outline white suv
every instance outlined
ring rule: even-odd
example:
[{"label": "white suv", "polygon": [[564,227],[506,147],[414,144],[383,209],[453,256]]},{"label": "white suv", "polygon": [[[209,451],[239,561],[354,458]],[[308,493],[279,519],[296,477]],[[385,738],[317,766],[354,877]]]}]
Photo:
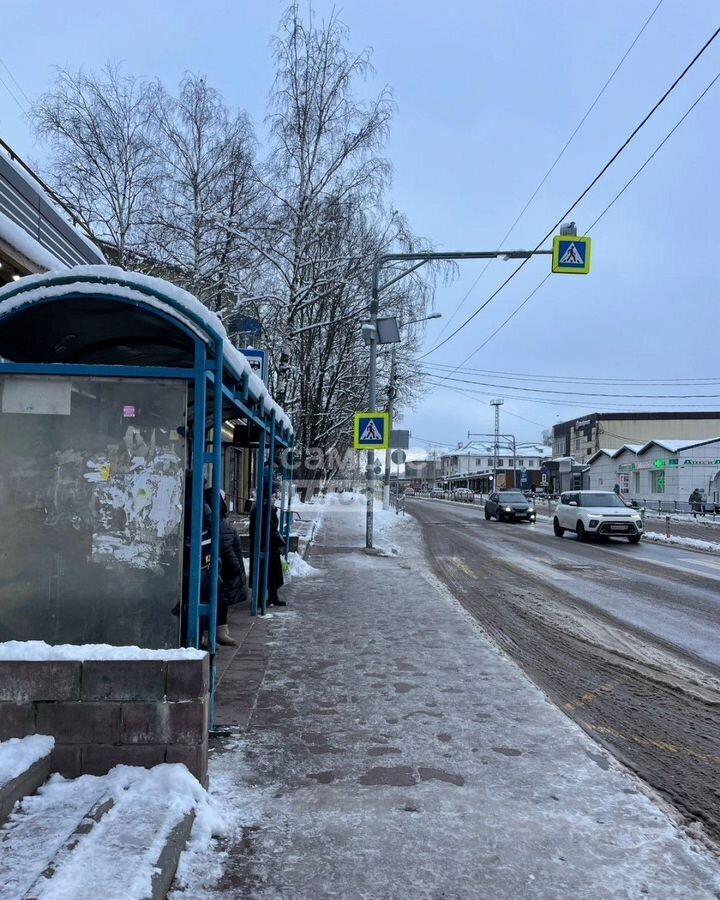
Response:
[{"label": "white suv", "polygon": [[573,530],[581,541],[592,535],[600,535],[605,537],[618,536],[626,537],[630,543],[638,543],[642,535],[643,525],[640,513],[628,506],[615,492],[593,491],[570,491],[562,493],[554,514],[553,527],[556,536],[562,537],[566,530]]}]

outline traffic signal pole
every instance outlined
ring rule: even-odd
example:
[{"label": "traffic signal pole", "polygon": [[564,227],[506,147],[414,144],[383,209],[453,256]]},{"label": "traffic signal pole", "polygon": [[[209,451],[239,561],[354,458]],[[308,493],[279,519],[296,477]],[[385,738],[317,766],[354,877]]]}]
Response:
[{"label": "traffic signal pole", "polygon": [[[552,255],[552,250],[497,250],[493,251],[477,251],[397,253],[381,254],[373,261],[370,315],[367,330],[369,350],[368,412],[376,412],[376,392],[377,346],[378,341],[377,324],[380,294],[393,284],[407,276],[428,262],[502,258],[506,260],[525,259],[538,255]],[[368,450],[366,476],[366,550],[373,550],[373,508],[376,476],[375,469],[375,450]],[[380,271],[388,262],[404,261],[415,263],[380,286],[379,280]]]}]

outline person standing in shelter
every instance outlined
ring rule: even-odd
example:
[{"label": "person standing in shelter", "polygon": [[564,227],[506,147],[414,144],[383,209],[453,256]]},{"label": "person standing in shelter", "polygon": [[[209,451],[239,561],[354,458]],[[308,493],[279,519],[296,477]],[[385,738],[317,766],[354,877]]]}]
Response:
[{"label": "person standing in shelter", "polygon": [[[282,564],[282,551],[285,546],[285,542],[280,533],[278,509],[273,505],[270,517],[270,532],[268,578],[267,587],[268,591],[267,606],[285,607],[287,602],[279,598],[278,591],[284,583]],[[251,560],[251,583],[252,581],[252,568],[255,556],[255,536],[257,517],[257,505],[255,502],[250,513],[249,529]],[[261,549],[265,549],[265,537],[267,521],[267,508],[264,502],[261,520]],[[266,479],[263,497],[266,498],[271,488],[271,482]],[[277,492],[273,491],[273,499]]]},{"label": "person standing in shelter", "polygon": [[[228,617],[229,606],[244,602],[248,597],[247,583],[239,535],[229,520],[225,492],[220,491],[220,533],[219,558],[220,566],[218,576],[216,634],[217,644],[228,646],[238,646],[238,642],[229,634]],[[206,503],[209,507],[211,499],[210,492],[206,490]]]}]

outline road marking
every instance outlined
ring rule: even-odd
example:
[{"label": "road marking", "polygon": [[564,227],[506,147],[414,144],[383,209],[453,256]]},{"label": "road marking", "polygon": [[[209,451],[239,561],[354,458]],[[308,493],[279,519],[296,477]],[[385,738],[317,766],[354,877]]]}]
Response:
[{"label": "road marking", "polygon": [[605,734],[626,742],[631,741],[641,746],[657,749],[676,754],[684,755],[714,765],[720,765],[720,756],[709,755],[692,748],[663,741],[658,741],[650,738],[633,735],[627,736],[609,727],[587,723],[587,728],[600,734]]},{"label": "road marking", "polygon": [[622,678],[618,680],[601,685],[597,688],[584,694],[574,703],[567,702],[563,704],[563,708],[569,712],[578,708],[591,705],[598,697],[605,695],[611,694],[619,685],[627,682],[629,678]]},{"label": "road marking", "polygon": [[698,559],[697,556],[686,556],[677,558],[681,561],[691,563],[695,565],[706,566],[713,569],[720,569],[720,560],[712,559]]},{"label": "road marking", "polygon": [[462,559],[456,556],[448,556],[446,557],[437,557],[438,561],[444,564],[451,564],[456,569],[462,572],[467,577],[473,580],[478,580],[477,576]]}]

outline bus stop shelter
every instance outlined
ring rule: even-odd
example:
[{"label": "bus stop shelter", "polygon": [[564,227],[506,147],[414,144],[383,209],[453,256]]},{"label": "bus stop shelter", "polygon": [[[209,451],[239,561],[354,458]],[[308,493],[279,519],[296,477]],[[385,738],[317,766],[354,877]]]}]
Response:
[{"label": "bus stop shelter", "polygon": [[268,513],[255,518],[252,614],[266,611],[269,534],[273,479],[290,477],[293,435],[290,422],[240,352],[230,342],[218,317],[187,292],[162,280],[106,266],[92,266],[23,278],[0,291],[0,640],[44,640],[50,643],[103,643],[158,648],[199,645],[206,628],[211,655],[215,649],[224,424],[232,422],[231,434],[253,434],[256,505]]}]

